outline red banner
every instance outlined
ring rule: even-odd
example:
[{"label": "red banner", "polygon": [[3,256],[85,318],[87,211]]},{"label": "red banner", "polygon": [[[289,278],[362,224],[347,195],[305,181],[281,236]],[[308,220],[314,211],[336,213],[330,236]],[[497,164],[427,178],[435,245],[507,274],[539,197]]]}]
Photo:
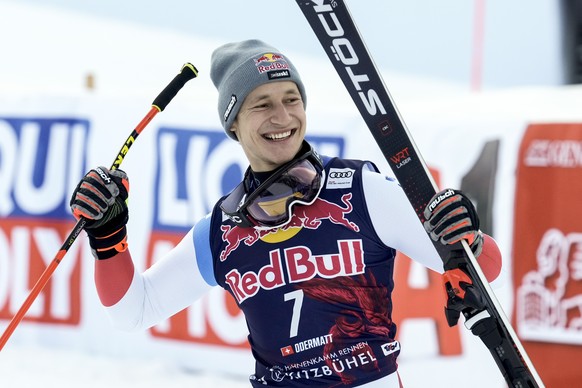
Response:
[{"label": "red banner", "polygon": [[519,336],[547,387],[570,387],[579,386],[581,376],[580,363],[582,353],[582,124],[540,124],[528,126],[520,147],[517,169],[514,224],[513,275],[515,298],[513,320]]}]

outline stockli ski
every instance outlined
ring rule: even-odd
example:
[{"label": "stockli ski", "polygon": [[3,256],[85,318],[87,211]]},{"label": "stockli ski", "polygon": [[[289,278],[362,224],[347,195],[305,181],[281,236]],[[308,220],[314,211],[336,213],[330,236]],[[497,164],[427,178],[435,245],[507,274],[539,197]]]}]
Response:
[{"label": "stockli ski", "polygon": [[[425,221],[423,211],[430,200],[437,193],[437,187],[377,70],[348,10],[344,0],[320,0],[308,1],[296,0],[298,4],[348,91],[398,180],[421,222]],[[483,300],[484,308],[473,310],[463,310],[466,326],[476,335],[480,337],[489,350],[509,386],[514,387],[544,387],[541,380],[487,281],[467,243],[463,242],[464,256],[451,258],[449,249],[433,241],[436,249],[443,260],[445,269],[462,268],[469,273],[475,287]],[[406,164],[402,164],[402,160],[407,160]]]}]

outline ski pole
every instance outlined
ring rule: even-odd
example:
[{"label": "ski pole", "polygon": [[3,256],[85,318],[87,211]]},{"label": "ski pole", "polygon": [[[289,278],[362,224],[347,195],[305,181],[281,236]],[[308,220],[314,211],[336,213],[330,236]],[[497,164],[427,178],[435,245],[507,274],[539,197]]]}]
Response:
[{"label": "ski pole", "polygon": [[[128,151],[139,135],[143,130],[156,115],[164,109],[186,83],[198,75],[198,70],[190,63],[185,63],[181,70],[154,100],[149,111],[138,124],[126,140],[116,157],[110,168],[112,170],[118,169]],[[4,346],[35,300],[46,285],[54,272],[87,223],[86,218],[80,218],[51,262],[46,268],[9,324],[0,338],[0,352]]]}]

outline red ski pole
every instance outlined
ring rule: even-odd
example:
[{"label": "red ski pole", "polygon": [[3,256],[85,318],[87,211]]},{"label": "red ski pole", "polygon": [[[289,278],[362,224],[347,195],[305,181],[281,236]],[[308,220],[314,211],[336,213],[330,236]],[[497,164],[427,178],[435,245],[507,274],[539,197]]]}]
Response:
[{"label": "red ski pole", "polygon": [[[190,63],[185,63],[181,70],[174,78],[154,100],[149,111],[134,129],[121,148],[110,168],[112,170],[119,168],[125,156],[137,137],[155,116],[164,109],[186,83],[198,75],[197,69]],[[83,218],[80,218],[51,262],[46,268],[9,324],[0,338],[0,352],[10,337],[24,317],[27,311],[44,288],[60,263],[80,233],[85,227],[87,220]]]}]

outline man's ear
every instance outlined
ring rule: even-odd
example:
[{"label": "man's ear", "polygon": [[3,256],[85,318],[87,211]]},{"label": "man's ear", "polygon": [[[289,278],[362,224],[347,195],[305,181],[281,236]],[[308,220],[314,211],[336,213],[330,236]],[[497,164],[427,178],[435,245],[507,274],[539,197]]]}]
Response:
[{"label": "man's ear", "polygon": [[235,133],[236,134],[237,129],[238,131],[238,124],[236,119],[235,119],[232,124],[230,129],[229,129],[230,131]]}]

